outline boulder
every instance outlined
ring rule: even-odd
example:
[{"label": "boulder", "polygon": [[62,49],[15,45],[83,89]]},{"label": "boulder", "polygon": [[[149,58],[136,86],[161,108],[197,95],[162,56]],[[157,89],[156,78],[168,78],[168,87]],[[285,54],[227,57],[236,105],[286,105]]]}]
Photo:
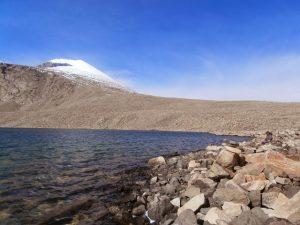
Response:
[{"label": "boulder", "polygon": [[282,219],[286,219],[292,223],[295,224],[300,224],[300,191],[290,199],[282,201],[277,201],[276,204],[272,205],[275,209],[263,209],[265,213],[269,215],[269,217],[274,217]]},{"label": "boulder", "polygon": [[246,183],[241,184],[240,186],[244,189],[248,191],[260,191],[264,189],[269,182],[270,181],[264,180],[253,180],[255,181],[251,181]]},{"label": "boulder", "polygon": [[236,218],[229,224],[231,225],[262,225],[268,220],[268,216],[259,208],[253,208],[253,209],[249,211],[245,211]]},{"label": "boulder", "polygon": [[210,223],[211,224],[215,224],[219,225],[221,222],[222,221],[226,223],[229,223],[232,219],[233,218],[226,214],[225,213],[225,212],[216,207],[212,207],[207,213],[204,218],[204,221],[206,221]]},{"label": "boulder", "polygon": [[246,161],[250,163],[254,164],[254,166],[263,166],[266,171],[270,171],[278,176],[282,176],[287,175],[292,178],[295,177],[300,177],[300,161],[296,161],[288,158],[284,155],[281,153],[270,150],[268,152],[262,153],[252,154],[246,155]]},{"label": "boulder", "polygon": [[195,196],[200,194],[200,188],[196,187],[193,185],[191,185],[191,186],[187,188],[188,189],[184,192],[183,196],[191,198]]},{"label": "boulder", "polygon": [[157,157],[149,159],[148,164],[149,166],[153,167],[159,165],[165,165],[166,163],[165,159],[163,158],[165,157],[160,156],[158,157]]},{"label": "boulder", "polygon": [[178,217],[173,224],[174,225],[197,225],[197,219],[193,211],[194,210],[188,209],[187,209],[183,211],[178,215]]},{"label": "boulder", "polygon": [[192,181],[192,184],[196,187],[200,189],[201,193],[204,193],[205,196],[213,193],[216,187],[217,183],[211,179],[207,178],[198,177],[198,179]]},{"label": "boulder", "polygon": [[233,218],[234,217],[235,217],[239,216],[242,212],[247,211],[251,210],[250,209],[249,207],[243,204],[230,202],[224,202],[223,206],[222,207],[223,210],[226,214],[227,215]]},{"label": "boulder", "polygon": [[167,214],[171,212],[174,206],[170,203],[170,199],[166,196],[161,196],[159,199],[156,195],[153,200],[149,202],[147,206],[148,210],[148,216],[150,219],[155,221],[158,222]]},{"label": "boulder", "polygon": [[285,203],[290,200],[283,194],[279,192],[269,192],[265,193],[262,193],[262,205],[268,208],[275,209],[280,205]]},{"label": "boulder", "polygon": [[218,189],[214,192],[213,197],[214,202],[215,202],[220,206],[222,206],[224,202],[230,202],[239,203],[247,205],[251,202],[250,201],[247,195],[243,192],[236,190],[238,189],[221,188],[219,189]]},{"label": "boulder", "polygon": [[259,191],[251,191],[248,193],[248,197],[251,203],[251,206],[254,207],[260,207],[261,205],[261,200],[262,202],[261,196],[261,192]]},{"label": "boulder", "polygon": [[259,164],[261,163],[250,163],[248,164],[243,167],[238,171],[240,174],[249,175],[259,175],[264,169],[264,165],[263,163]]},{"label": "boulder", "polygon": [[187,209],[191,209],[194,212],[196,212],[201,206],[205,204],[205,199],[204,194],[200,194],[198,195],[197,195],[192,198],[187,202],[180,208],[178,209],[177,213],[178,215],[182,212]]},{"label": "boulder", "polygon": [[230,180],[226,182],[224,187],[227,188],[231,189],[235,189],[241,192],[247,193],[246,192],[240,185],[236,184],[233,180]]},{"label": "boulder", "polygon": [[218,179],[230,177],[230,174],[221,166],[217,163],[216,162],[212,164],[211,168],[207,171],[206,176],[209,178],[216,180]]},{"label": "boulder", "polygon": [[225,150],[222,150],[219,154],[216,160],[217,163],[222,166],[226,168],[232,168],[236,165],[238,164],[238,160],[239,158],[238,154]]},{"label": "boulder", "polygon": [[228,146],[224,146],[225,150],[226,150],[233,153],[240,155],[241,154],[241,150],[240,149]]}]

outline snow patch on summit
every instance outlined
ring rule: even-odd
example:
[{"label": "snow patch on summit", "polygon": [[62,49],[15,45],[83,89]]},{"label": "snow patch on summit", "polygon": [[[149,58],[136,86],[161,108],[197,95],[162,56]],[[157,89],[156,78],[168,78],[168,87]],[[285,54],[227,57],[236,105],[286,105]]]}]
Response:
[{"label": "snow patch on summit", "polygon": [[54,59],[42,64],[40,67],[46,70],[55,72],[60,73],[65,77],[70,79],[75,80],[78,78],[82,78],[85,80],[89,81],[93,81],[99,84],[103,84],[103,85],[111,87],[129,91],[126,87],[103,72],[94,67],[87,63],[82,60],[59,59]]}]

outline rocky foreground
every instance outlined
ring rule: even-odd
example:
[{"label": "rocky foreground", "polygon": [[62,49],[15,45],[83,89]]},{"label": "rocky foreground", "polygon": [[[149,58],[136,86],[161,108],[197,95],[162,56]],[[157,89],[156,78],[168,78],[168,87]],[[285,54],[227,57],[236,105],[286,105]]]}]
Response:
[{"label": "rocky foreground", "polygon": [[156,158],[150,159],[148,163],[151,168],[151,179],[146,183],[142,183],[131,196],[135,196],[130,207],[125,208],[120,205],[109,206],[108,210],[115,222],[123,224],[127,223],[124,214],[132,216],[131,224],[191,225],[202,224],[208,225],[212,224],[221,225],[277,225],[300,224],[300,133],[296,131],[287,131],[283,132],[260,134],[250,141],[241,143],[228,142],[220,146],[208,146],[206,150],[185,155],[166,158],[161,156]]}]

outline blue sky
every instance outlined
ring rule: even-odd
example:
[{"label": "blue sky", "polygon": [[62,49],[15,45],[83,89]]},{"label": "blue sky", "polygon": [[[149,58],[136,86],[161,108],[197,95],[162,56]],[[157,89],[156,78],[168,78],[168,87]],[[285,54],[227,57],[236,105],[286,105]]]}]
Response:
[{"label": "blue sky", "polygon": [[0,60],[14,63],[35,65],[53,58],[63,58],[82,59],[126,84],[137,91],[155,95],[207,99],[235,99],[287,101],[300,101],[300,1],[284,0],[180,0],[54,0],[50,1],[30,0],[0,0]]}]

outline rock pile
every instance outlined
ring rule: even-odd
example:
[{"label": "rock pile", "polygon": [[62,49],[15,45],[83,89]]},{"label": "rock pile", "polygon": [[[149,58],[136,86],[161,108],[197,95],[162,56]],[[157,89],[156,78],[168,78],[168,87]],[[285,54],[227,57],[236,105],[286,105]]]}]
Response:
[{"label": "rock pile", "polygon": [[208,146],[206,150],[168,158],[160,157],[149,160],[152,177],[148,183],[143,186],[132,207],[131,211],[132,217],[144,219],[136,220],[138,224],[187,225],[205,224],[226,225],[277,225],[300,224],[300,136],[298,131],[287,131],[283,132],[260,134],[250,141],[241,143],[229,142],[225,143],[221,146]]}]

